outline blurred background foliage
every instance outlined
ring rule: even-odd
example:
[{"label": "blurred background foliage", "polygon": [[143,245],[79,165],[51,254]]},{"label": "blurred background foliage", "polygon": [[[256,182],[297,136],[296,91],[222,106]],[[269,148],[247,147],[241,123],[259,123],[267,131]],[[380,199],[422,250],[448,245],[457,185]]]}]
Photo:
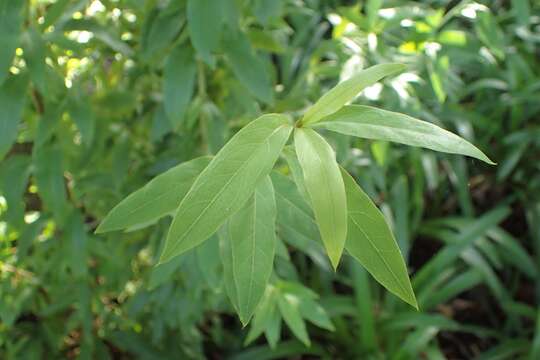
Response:
[{"label": "blurred background foliage", "polygon": [[[540,5],[536,0],[428,1],[390,0],[351,1],[333,0],[0,0],[0,345],[1,359],[47,358],[199,358],[268,359],[279,358],[404,359],[540,359]],[[279,232],[284,245],[278,252],[274,268],[280,279],[272,288],[326,313],[332,323],[302,313],[290,331],[278,318],[265,329],[266,335],[244,347],[249,329],[242,329],[226,299],[215,241],[196,249],[168,267],[153,272],[170,218],[143,229],[97,236],[92,231],[114,205],[156,175],[181,162],[208,153],[215,153],[233,133],[263,112],[286,112],[296,116],[329,88],[364,67],[385,62],[407,63],[408,71],[365,90],[357,100],[409,114],[459,133],[499,163],[492,167],[473,159],[336,135],[331,138],[338,157],[381,208],[389,220],[408,264],[421,311],[417,312],[381,288],[361,267],[346,257],[334,275],[318,244],[305,237],[290,235],[284,225]],[[291,172],[284,158],[277,167],[285,176]]]}]

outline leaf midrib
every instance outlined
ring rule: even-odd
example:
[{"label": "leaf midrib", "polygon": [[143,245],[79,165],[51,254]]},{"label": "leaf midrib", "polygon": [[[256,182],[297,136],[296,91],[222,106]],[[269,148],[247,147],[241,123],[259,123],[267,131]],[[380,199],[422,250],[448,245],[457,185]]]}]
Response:
[{"label": "leaf midrib", "polygon": [[[216,195],[207,205],[200,213],[184,233],[184,234],[176,243],[171,252],[175,253],[174,252],[178,247],[186,236],[190,233],[193,227],[199,222],[201,218],[215,202],[238,174],[251,160],[258,152],[254,151],[248,158],[234,173],[218,192]],[[259,143],[260,144],[267,142],[270,138],[282,128],[287,125],[281,125],[267,136],[264,140]],[[188,197],[194,188],[192,187],[182,202],[179,206],[179,208],[182,204]],[[201,173],[198,178],[205,174]]]},{"label": "leaf midrib", "polygon": [[408,292],[401,282],[400,283],[399,279],[390,266],[387,262],[385,258],[381,253],[379,249],[375,245],[369,236],[355,220],[353,216],[348,216],[355,225],[364,235],[373,249],[375,249],[376,252],[378,256],[382,261],[385,266],[390,273],[391,273],[394,280],[403,293],[403,295],[408,297]]}]

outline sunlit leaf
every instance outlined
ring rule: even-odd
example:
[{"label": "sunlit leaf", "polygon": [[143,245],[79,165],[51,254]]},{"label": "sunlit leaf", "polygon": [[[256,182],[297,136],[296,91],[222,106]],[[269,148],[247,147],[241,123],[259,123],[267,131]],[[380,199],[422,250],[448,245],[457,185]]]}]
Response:
[{"label": "sunlit leaf", "polygon": [[344,105],[355,98],[363,89],[379,81],[383,78],[405,70],[405,66],[401,64],[379,64],[371,67],[362,71],[350,78],[340,83],[325,94],[312,106],[308,110],[301,121],[303,125],[315,123],[327,116],[339,110]]},{"label": "sunlit leaf", "polygon": [[323,128],[345,134],[370,139],[390,141],[409,145],[422,147],[442,152],[471,156],[490,164],[494,164],[487,156],[472,144],[460,137],[431,123],[413,118],[407,115],[362,105],[351,105],[345,107],[338,112],[326,118],[313,126]]},{"label": "sunlit leaf", "polygon": [[319,135],[311,129],[300,128],[295,130],[295,146],[299,161],[303,170],[305,185],[310,197],[312,206],[322,239],[334,269],[337,268],[345,243],[347,231],[347,207],[344,184],[335,157],[335,153],[329,144]]},{"label": "sunlit leaf", "polygon": [[178,255],[196,246],[205,240],[219,228],[228,217],[240,209],[252,194],[259,181],[270,172],[291,132],[292,128],[286,115],[269,114],[261,117],[247,125],[234,136],[218,153],[197,179],[190,190],[180,204],[169,231],[166,244],[160,261],[165,262]]},{"label": "sunlit leaf", "polygon": [[348,232],[346,246],[348,253],[358,260],[374,278],[390,291],[414,307],[418,307],[411,285],[405,263],[393,235],[382,214],[369,198],[356,183],[354,179],[343,169],[341,169],[347,195],[348,217]]},{"label": "sunlit leaf", "polygon": [[260,182],[251,198],[239,211],[229,219],[229,237],[231,242],[232,258],[232,266],[238,301],[238,309],[240,318],[244,326],[248,323],[256,307],[264,293],[268,279],[272,273],[276,239],[275,229],[276,213],[276,207],[273,186],[268,176]]},{"label": "sunlit leaf", "polygon": [[151,223],[166,215],[173,214],[176,209],[192,185],[195,180],[206,166],[210,163],[211,157],[200,157],[176,166],[153,179],[142,188],[134,192],[114,207],[100,224],[96,231],[98,233],[129,228],[141,224]]}]

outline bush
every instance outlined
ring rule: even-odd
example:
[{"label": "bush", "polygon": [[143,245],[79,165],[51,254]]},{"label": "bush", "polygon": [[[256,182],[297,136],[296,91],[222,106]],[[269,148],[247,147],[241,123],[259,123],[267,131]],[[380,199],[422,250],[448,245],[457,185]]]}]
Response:
[{"label": "bush", "polygon": [[[0,1],[0,358],[311,358],[540,358],[540,255],[539,78],[540,6],[533,1],[377,1],[355,2],[328,0],[180,0]],[[236,187],[195,234],[185,232],[213,187],[203,187],[176,210],[203,168],[208,179],[219,184],[224,174],[207,170],[241,134],[275,123],[304,135],[281,139],[275,152],[255,147],[250,136],[226,162],[225,173],[241,158],[257,159],[237,177]],[[448,129],[486,153],[498,166],[493,166],[470,157],[396,145],[392,141],[441,150],[450,135],[435,138],[393,130],[371,135],[365,124],[345,137],[328,121],[344,119],[352,111],[362,122],[406,124],[415,116],[429,129]],[[367,213],[354,238],[368,227],[377,240],[372,251],[368,242],[346,243],[339,216],[351,214],[352,195]],[[366,73],[392,62],[406,64],[363,84]],[[256,219],[263,237],[273,241],[250,246],[246,241]],[[442,151],[483,157],[460,141]],[[307,146],[327,158],[316,172],[308,155]],[[397,283],[375,263],[387,259],[397,272]],[[336,179],[325,194],[324,174],[344,181],[343,189],[335,193]],[[330,89],[352,83],[361,79],[346,98]],[[120,218],[109,212],[119,203],[126,208]],[[121,201],[140,188],[139,199]],[[137,200],[153,204],[142,213]],[[324,140],[306,128],[316,125]],[[361,96],[335,114],[363,88]],[[262,168],[271,177],[255,177]],[[313,169],[312,182],[302,180]],[[252,267],[239,260],[256,259]],[[419,306],[419,312],[398,298]]]}]

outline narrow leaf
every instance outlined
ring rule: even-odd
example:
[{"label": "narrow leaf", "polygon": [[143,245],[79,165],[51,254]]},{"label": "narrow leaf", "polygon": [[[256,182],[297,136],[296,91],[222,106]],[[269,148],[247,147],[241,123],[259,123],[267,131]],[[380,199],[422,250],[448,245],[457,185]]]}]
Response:
[{"label": "narrow leaf", "polygon": [[286,116],[274,114],[269,114],[261,117],[247,125],[234,136],[218,153],[197,179],[179,206],[169,231],[165,247],[161,257],[161,262],[165,262],[203,242],[219,228],[229,216],[239,210],[250,197],[261,179],[270,172],[291,132],[292,128]]},{"label": "narrow leaf", "polygon": [[249,332],[243,345],[247,345],[250,343],[262,334],[271,324],[272,319],[277,312],[276,306],[277,300],[277,292],[274,286],[270,285],[266,287],[265,292],[261,301],[259,305],[256,310],[252,324]]},{"label": "narrow leaf", "polygon": [[278,211],[277,216],[278,233],[281,238],[291,245],[307,254],[316,264],[327,271],[330,271],[331,267],[320,238],[319,230],[315,221],[312,210],[304,198],[300,194],[296,185],[291,179],[274,171],[271,176],[275,191],[276,203]]},{"label": "narrow leaf", "polygon": [[376,65],[360,72],[349,79],[342,82],[337,85],[320,98],[306,113],[300,123],[304,125],[318,122],[323,118],[337,111],[348,102],[352,100],[365,88],[379,81],[385,77],[403,71],[406,65],[392,63]]},{"label": "narrow leaf", "polygon": [[192,43],[201,59],[212,67],[216,64],[212,54],[218,46],[220,38],[223,15],[222,14],[221,0],[188,0],[187,7],[187,13],[188,27]]},{"label": "narrow leaf", "polygon": [[19,35],[21,31],[22,19],[22,9],[25,3],[24,1],[0,0],[0,84],[2,84],[7,77],[17,47],[19,42]]},{"label": "narrow leaf", "polygon": [[379,282],[390,291],[414,307],[418,308],[416,300],[412,289],[403,257],[389,227],[386,222],[384,216],[357,184],[353,178],[345,170],[341,168],[347,194],[348,216],[349,226],[346,247],[347,251],[364,266],[369,273]]},{"label": "narrow leaf", "polygon": [[266,103],[271,103],[273,100],[273,94],[271,81],[267,74],[268,72],[264,63],[254,52],[246,35],[238,30],[226,31],[225,44],[225,53],[233,70],[234,74],[253,96]]},{"label": "narrow leaf", "polygon": [[179,204],[192,185],[196,178],[210,162],[211,157],[201,157],[181,164],[159,175],[152,180],[139,190],[135,191],[113,208],[97,228],[96,233],[98,233],[129,228],[137,225],[151,223],[166,215],[174,213]]},{"label": "narrow leaf", "polygon": [[52,211],[57,221],[63,220],[67,210],[67,196],[63,171],[63,153],[59,147],[50,147],[45,148],[40,148],[34,155],[33,161],[35,169],[35,178],[40,195],[46,208]]},{"label": "narrow leaf", "polygon": [[164,70],[164,82],[163,84],[164,106],[166,114],[174,129],[177,129],[180,123],[183,119],[194,90],[196,72],[196,68],[191,49],[181,45],[173,50],[169,55],[166,62]]},{"label": "narrow leaf", "polygon": [[17,76],[10,76],[0,87],[0,160],[2,160],[13,144],[16,140],[18,131],[18,126],[22,116],[25,102],[25,95],[28,83],[28,78],[24,75],[19,75]]},{"label": "narrow leaf", "polygon": [[[220,256],[223,267],[223,275],[225,290],[230,301],[234,308],[237,313],[239,312],[238,299],[234,278],[233,271],[233,259],[231,241],[229,229],[229,220],[222,225],[218,232],[219,238]],[[177,261],[175,260],[170,262]]]},{"label": "narrow leaf", "polygon": [[24,58],[28,68],[32,81],[41,93],[46,93],[47,89],[46,69],[46,62],[47,46],[45,41],[37,30],[30,26],[27,31],[23,35],[22,40],[22,44],[24,51]]},{"label": "narrow leaf", "polygon": [[278,306],[281,313],[287,325],[291,330],[295,336],[303,342],[306,346],[310,346],[310,340],[306,328],[305,323],[301,316],[299,308],[300,300],[295,296],[290,294],[286,294],[278,297]]},{"label": "narrow leaf", "polygon": [[269,278],[272,273],[276,239],[275,229],[276,213],[276,205],[272,183],[268,176],[260,182],[251,198],[242,209],[232,216],[229,222],[229,230],[231,243],[233,264],[232,264],[238,302],[239,317],[244,326],[248,323],[264,293]]},{"label": "narrow leaf", "polygon": [[346,239],[347,229],[347,208],[345,190],[343,180],[332,148],[321,136],[311,129],[298,128],[295,132],[295,144],[297,155],[303,171],[306,189],[309,194],[317,223],[324,244],[334,269],[336,269],[340,259]]},{"label": "narrow leaf", "polygon": [[407,115],[362,105],[351,105],[345,107],[336,113],[326,118],[314,126],[345,134],[370,139],[391,141],[403,144],[422,147],[442,152],[471,156],[490,164],[494,164],[485,154],[469,142],[458,136],[433,124],[413,118]]},{"label": "narrow leaf", "polygon": [[299,309],[302,317],[314,324],[322,328],[334,332],[335,328],[330,319],[324,308],[315,301],[311,299],[307,298],[300,298],[300,304]]}]

